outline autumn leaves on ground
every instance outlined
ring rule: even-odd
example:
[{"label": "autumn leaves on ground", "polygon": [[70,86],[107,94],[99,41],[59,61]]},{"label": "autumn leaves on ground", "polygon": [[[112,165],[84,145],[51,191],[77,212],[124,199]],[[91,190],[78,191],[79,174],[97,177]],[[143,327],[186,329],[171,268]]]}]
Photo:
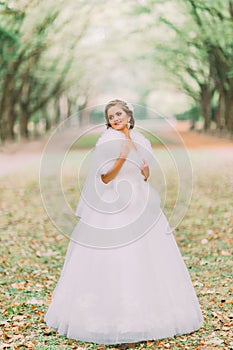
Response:
[{"label": "autumn leaves on ground", "polygon": [[[15,169],[1,178],[1,201],[0,206],[1,228],[1,314],[0,349],[125,349],[129,348],[144,349],[233,349],[232,279],[232,226],[233,147],[231,141],[223,144],[223,140],[212,139],[212,143],[210,147],[202,139],[204,146],[198,141],[198,147],[191,147],[190,142],[191,138],[198,140],[198,134],[189,132],[189,138],[182,134],[189,150],[193,169],[193,193],[191,202],[186,215],[174,233],[182,255],[190,273],[205,319],[204,325],[199,331],[189,334],[166,339],[113,346],[103,346],[66,339],[47,327],[43,321],[43,317],[50,301],[51,296],[61,271],[68,243],[68,239],[58,232],[49,219],[42,204],[40,193],[38,177],[38,164],[25,162],[25,167]],[[167,178],[167,182],[172,182],[172,178]],[[73,192],[74,203],[76,197]]]}]

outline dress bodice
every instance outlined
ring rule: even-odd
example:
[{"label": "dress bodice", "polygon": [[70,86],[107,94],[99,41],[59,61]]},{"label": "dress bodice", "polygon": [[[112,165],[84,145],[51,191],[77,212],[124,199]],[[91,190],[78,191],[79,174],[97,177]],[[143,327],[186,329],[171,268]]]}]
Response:
[{"label": "dress bodice", "polygon": [[141,173],[141,167],[143,163],[142,158],[137,149],[132,148],[128,154],[127,158],[119,172],[115,179],[119,179],[118,180],[123,178],[128,179],[135,181],[140,181],[144,179],[143,175]]},{"label": "dress bodice", "polygon": [[146,197],[149,186],[148,182],[144,181],[144,177],[141,172],[141,168],[143,164],[143,159],[145,159],[149,166],[153,158],[153,151],[149,141],[139,132],[132,130],[130,132],[130,137],[136,148],[132,147],[129,152],[126,159],[116,177],[107,183],[104,183],[101,178],[101,174],[106,174],[113,166],[116,160],[119,156],[122,148],[122,143],[127,137],[121,132],[114,130],[106,130],[97,141],[93,156],[93,163],[87,178],[83,187],[79,202],[76,211],[76,216],[81,216],[84,210],[88,206],[101,208],[105,211],[105,203],[103,203],[103,199],[111,198],[111,200],[115,198],[122,197],[124,201],[131,191],[134,195],[140,194],[141,198],[144,191]]}]

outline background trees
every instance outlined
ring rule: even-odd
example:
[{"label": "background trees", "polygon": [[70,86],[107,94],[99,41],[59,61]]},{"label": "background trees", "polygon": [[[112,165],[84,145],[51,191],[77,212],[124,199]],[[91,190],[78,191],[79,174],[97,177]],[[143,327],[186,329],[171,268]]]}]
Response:
[{"label": "background trees", "polygon": [[[152,0],[143,5],[138,7],[142,13],[149,13],[150,16],[155,16],[157,23],[161,23],[163,29],[166,36],[159,39],[152,36],[154,30],[152,23],[148,27],[150,34],[147,44],[153,47],[153,61],[163,66],[168,74],[193,101],[199,106],[201,114],[204,119],[204,130],[210,129],[211,120],[215,121],[217,129],[224,129],[233,134],[233,22],[233,0],[218,0],[214,1],[208,0],[204,2],[200,0],[178,0],[174,2],[177,12],[174,9],[172,13],[168,11],[170,1],[162,2],[162,6],[158,6],[159,2]],[[153,29],[151,33],[151,26]]]},{"label": "background trees", "polygon": [[[133,102],[157,107],[158,100],[160,104],[157,109],[164,113],[181,115],[193,120],[193,128],[197,119],[203,119],[204,130],[208,131],[213,123],[217,129],[233,134],[233,0],[203,0],[149,0],[127,1],[117,0],[113,3],[97,1],[70,0],[64,1],[47,0],[15,1],[0,1],[0,141],[22,137],[36,136],[41,130],[48,131],[62,120],[75,112],[79,112],[80,124],[87,122],[90,116],[81,112],[85,107],[103,102],[109,97],[124,96]],[[172,103],[169,108],[160,110],[163,99]],[[180,103],[177,98],[178,94],[186,102]]]},{"label": "background trees", "polygon": [[[80,17],[84,15],[75,26],[77,33],[71,33],[70,13],[65,13],[61,5],[52,1],[48,2],[42,1],[31,1],[27,3],[18,1],[10,5],[7,1],[1,3],[0,12],[1,24],[0,29],[1,51],[0,82],[0,137],[3,142],[6,138],[15,138],[15,127],[17,123],[21,137],[28,137],[29,133],[28,127],[29,121],[33,120],[36,126],[41,119],[45,122],[46,130],[50,129],[52,124],[59,122],[60,113],[58,113],[60,97],[64,94],[68,96],[72,80],[68,77],[75,59],[74,51],[85,33],[90,18],[87,14],[88,7],[83,5]],[[73,108],[70,94],[69,105],[69,111]],[[51,108],[52,103],[56,108]],[[69,31],[66,30],[69,23]],[[79,84],[82,77],[80,75]]]}]

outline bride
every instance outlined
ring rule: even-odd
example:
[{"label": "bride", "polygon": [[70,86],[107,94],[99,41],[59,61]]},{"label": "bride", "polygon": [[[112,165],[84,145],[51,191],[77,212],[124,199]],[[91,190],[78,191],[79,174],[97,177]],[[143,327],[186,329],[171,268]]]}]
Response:
[{"label": "bride", "polygon": [[191,279],[168,222],[161,208],[159,195],[147,180],[151,175],[150,167],[153,157],[153,152],[149,140],[142,134],[134,129],[133,109],[126,102],[118,99],[109,102],[105,108],[106,127],[96,143],[91,168],[85,182],[75,213],[80,219],[73,232],[70,240],[60,278],[52,295],[52,299],[44,318],[47,325],[68,338],[100,344],[111,344],[128,343],[172,337],[176,335],[187,334],[197,330],[202,326],[204,320]]}]

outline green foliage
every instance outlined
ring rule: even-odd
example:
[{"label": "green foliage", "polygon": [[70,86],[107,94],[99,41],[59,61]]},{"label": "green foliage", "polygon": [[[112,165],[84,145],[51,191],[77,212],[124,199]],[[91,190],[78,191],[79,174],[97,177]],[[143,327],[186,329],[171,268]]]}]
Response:
[{"label": "green foliage", "polygon": [[[34,115],[39,111],[48,114],[47,109],[51,102],[56,102],[60,97],[69,87],[69,83],[67,77],[74,61],[74,51],[78,43],[84,34],[89,18],[84,16],[79,23],[79,30],[66,41],[62,37],[62,33],[66,28],[68,21],[62,10],[62,2],[51,1],[39,0],[40,1],[22,2],[13,2],[9,1],[1,2],[0,21],[0,38],[1,42],[0,53],[0,106],[1,110],[0,121],[0,140],[3,141],[8,138],[14,138],[14,126],[17,120],[19,121],[21,136],[28,137],[28,123],[30,119],[34,120]],[[47,127],[51,124],[51,121],[56,119],[56,111],[53,111],[53,115],[46,116]],[[63,41],[58,48],[57,41]],[[65,56],[61,53],[65,51]]]},{"label": "green foliage", "polygon": [[[179,85],[181,89],[193,99],[200,107],[201,114],[205,121],[205,129],[210,128],[212,98],[217,90],[219,94],[219,102],[222,115],[216,117],[217,128],[224,128],[233,133],[233,106],[232,102],[233,96],[233,81],[232,77],[233,55],[233,5],[232,1],[217,0],[218,1],[184,0],[176,0],[179,15],[172,17],[165,11],[160,14],[160,23],[167,32],[167,39],[162,42],[158,41],[154,43],[154,58],[155,62],[160,63]],[[166,5],[171,4],[171,1],[165,1]],[[151,6],[156,7],[156,3]]]},{"label": "green foliage", "polygon": [[[79,140],[76,141],[74,145],[73,144],[74,149],[93,148],[95,145],[99,137],[99,135],[97,134],[89,134],[91,135],[86,135],[82,136]],[[150,141],[152,146],[159,144],[161,143],[154,137],[154,136],[149,133],[142,131],[142,134],[146,134],[145,135]]]},{"label": "green foliage", "polygon": [[90,119],[91,123],[95,124],[99,124],[105,122],[105,120],[103,116],[103,112],[97,109],[94,109],[90,111]]},{"label": "green foliage", "polygon": [[200,119],[201,115],[200,111],[200,107],[196,105],[197,106],[194,106],[190,109],[189,110],[182,113],[177,114],[174,116],[178,119],[176,120],[189,120],[198,121]]},{"label": "green foliage", "polygon": [[75,148],[79,149],[86,148],[93,148],[95,145],[99,137],[99,135],[95,134],[91,135],[87,135],[83,136],[78,140],[75,142],[74,147]]}]

